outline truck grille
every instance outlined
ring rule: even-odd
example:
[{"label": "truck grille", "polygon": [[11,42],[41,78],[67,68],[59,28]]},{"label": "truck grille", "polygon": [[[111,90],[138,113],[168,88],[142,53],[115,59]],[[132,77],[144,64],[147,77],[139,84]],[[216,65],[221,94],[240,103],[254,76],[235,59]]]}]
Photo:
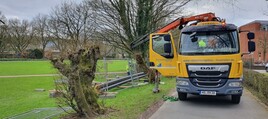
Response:
[{"label": "truck grille", "polygon": [[223,86],[227,82],[229,75],[231,64],[207,64],[205,65],[187,64],[187,70],[190,81],[194,86],[204,88],[217,88]]},{"label": "truck grille", "polygon": [[217,88],[222,87],[226,83],[228,79],[219,79],[203,78],[191,78],[190,80],[193,85],[198,87],[207,88]]}]

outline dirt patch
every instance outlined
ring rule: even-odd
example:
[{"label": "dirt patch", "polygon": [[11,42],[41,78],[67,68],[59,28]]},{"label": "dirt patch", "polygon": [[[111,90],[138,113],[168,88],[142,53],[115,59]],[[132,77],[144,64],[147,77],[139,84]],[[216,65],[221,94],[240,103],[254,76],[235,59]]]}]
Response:
[{"label": "dirt patch", "polygon": [[[162,99],[152,104],[145,112],[140,115],[139,119],[148,119],[162,106],[165,101],[163,101]],[[173,95],[176,90],[174,89],[170,91],[168,95],[169,96],[173,96]]]}]

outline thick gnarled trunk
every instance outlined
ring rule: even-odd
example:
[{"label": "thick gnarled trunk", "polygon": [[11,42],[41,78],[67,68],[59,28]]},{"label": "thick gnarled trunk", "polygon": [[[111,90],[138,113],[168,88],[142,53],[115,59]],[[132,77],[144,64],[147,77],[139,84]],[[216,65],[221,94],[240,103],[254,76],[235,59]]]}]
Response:
[{"label": "thick gnarled trunk", "polygon": [[84,117],[90,118],[100,114],[103,114],[105,111],[103,107],[98,103],[98,96],[92,84],[93,81],[95,77],[96,65],[98,60],[100,56],[100,52],[98,47],[92,47],[86,50],[82,49],[75,53],[69,55],[68,58],[70,60],[70,64],[63,63],[63,59],[53,59],[51,60],[55,68],[57,68],[61,74],[68,78],[68,82],[69,83],[65,84],[67,88],[66,92],[62,91],[64,96],[62,97],[68,97],[65,101],[81,116],[86,116]]}]

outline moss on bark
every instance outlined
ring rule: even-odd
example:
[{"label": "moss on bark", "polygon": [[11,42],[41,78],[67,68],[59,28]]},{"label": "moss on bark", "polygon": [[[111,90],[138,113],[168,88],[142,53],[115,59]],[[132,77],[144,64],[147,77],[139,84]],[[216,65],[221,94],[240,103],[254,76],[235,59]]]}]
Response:
[{"label": "moss on bark", "polygon": [[68,79],[68,83],[63,86],[66,88],[62,88],[60,89],[65,89],[65,91],[60,91],[65,93],[63,93],[63,103],[64,103],[72,107],[80,116],[84,116],[88,118],[93,117],[100,114],[104,114],[105,113],[105,109],[98,102],[98,96],[92,84],[93,81],[95,77],[96,67],[97,61],[100,57],[100,51],[98,47],[92,47],[88,49],[82,49],[75,53],[69,54],[68,59],[70,60],[70,64],[66,64],[62,58],[60,59],[52,59],[51,61],[54,67],[58,69],[60,73]]}]

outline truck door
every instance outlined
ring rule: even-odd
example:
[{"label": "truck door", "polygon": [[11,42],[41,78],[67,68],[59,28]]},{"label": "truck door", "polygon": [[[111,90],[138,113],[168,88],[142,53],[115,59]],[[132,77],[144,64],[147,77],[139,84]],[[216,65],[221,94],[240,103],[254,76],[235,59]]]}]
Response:
[{"label": "truck door", "polygon": [[175,46],[174,41],[171,34],[169,33],[152,33],[154,34],[150,34],[149,50],[149,54],[150,68],[152,68],[157,70],[164,76],[177,76],[177,66],[176,68],[177,60],[177,54]]}]

